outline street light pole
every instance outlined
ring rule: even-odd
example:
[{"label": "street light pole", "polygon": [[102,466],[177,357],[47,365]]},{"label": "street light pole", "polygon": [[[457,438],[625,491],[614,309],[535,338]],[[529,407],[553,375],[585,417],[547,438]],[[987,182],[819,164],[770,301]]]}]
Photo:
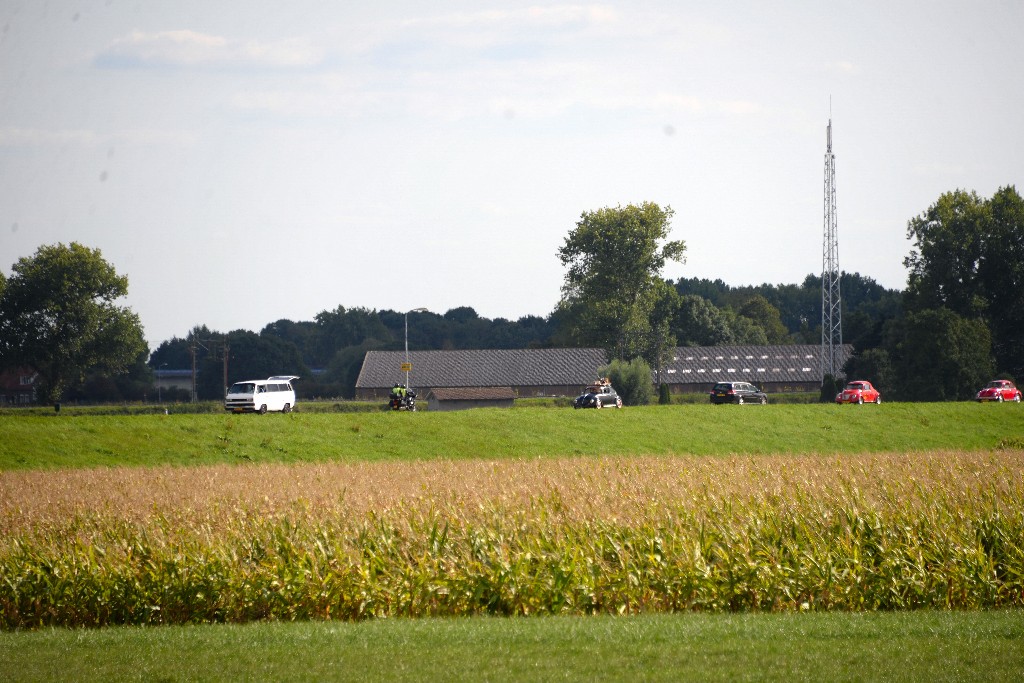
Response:
[{"label": "street light pole", "polygon": [[427,312],[427,308],[417,308],[406,312],[404,318],[405,316],[405,366],[407,369],[405,370],[406,380],[405,385],[407,389],[411,389],[409,377],[410,369],[409,359],[408,336],[408,314],[418,312]]}]

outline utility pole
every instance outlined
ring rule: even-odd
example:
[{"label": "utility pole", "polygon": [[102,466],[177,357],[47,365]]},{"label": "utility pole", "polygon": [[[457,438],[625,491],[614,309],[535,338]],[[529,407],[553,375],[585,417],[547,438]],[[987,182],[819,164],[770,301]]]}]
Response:
[{"label": "utility pole", "polygon": [[826,374],[836,378],[841,371],[839,360],[842,341],[840,275],[838,252],[838,239],[836,205],[835,155],[832,150],[832,123],[830,117],[827,129],[827,147],[825,155],[824,201],[824,229],[822,271],[822,315],[821,378],[823,382]]},{"label": "utility pole", "polygon": [[225,338],[223,350],[224,355],[223,360],[223,376],[225,395],[229,386],[228,379],[228,371],[229,357],[230,345],[227,340],[227,338]]},{"label": "utility pole", "polygon": [[406,312],[404,316],[405,320],[405,361],[402,365],[402,369],[405,373],[405,385],[407,390],[411,389],[409,374],[412,368],[412,364],[409,360],[408,335],[408,317],[409,313],[423,312],[427,312],[427,308],[416,308]]},{"label": "utility pole", "polygon": [[197,347],[196,342],[193,337],[189,345],[189,350],[191,358],[191,394],[190,399],[191,403],[197,403],[196,372],[196,357]]},{"label": "utility pole", "polygon": [[218,346],[222,354],[223,370],[223,387],[225,392],[227,388],[229,351],[230,347],[227,336],[223,338],[198,339],[200,338],[190,337],[189,351],[191,356],[192,370],[192,388],[191,403],[197,402],[197,352],[200,347],[209,353],[213,360],[217,360]]}]

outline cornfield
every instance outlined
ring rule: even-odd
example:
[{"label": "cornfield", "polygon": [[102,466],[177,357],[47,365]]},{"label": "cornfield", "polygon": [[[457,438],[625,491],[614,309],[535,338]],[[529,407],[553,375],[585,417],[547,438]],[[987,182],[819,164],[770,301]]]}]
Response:
[{"label": "cornfield", "polygon": [[757,611],[1024,608],[1024,450],[1009,449],[980,452],[936,452],[857,456],[661,457],[151,468],[0,472],[0,627],[83,626],[473,615],[593,614],[692,611]]}]

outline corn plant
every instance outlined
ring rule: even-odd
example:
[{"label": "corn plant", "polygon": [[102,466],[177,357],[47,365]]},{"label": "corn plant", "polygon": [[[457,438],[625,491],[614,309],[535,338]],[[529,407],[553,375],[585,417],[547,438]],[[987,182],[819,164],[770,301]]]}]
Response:
[{"label": "corn plant", "polygon": [[335,469],[322,466],[90,472],[88,490],[30,476],[0,478],[0,627],[85,626],[475,615],[626,614],[657,612],[1024,608],[1024,455],[1020,451],[911,453],[901,456],[604,459],[368,465]]}]

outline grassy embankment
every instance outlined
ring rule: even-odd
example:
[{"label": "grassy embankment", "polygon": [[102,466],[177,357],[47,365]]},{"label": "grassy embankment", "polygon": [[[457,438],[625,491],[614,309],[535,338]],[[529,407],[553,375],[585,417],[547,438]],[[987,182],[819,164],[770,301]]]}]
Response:
[{"label": "grassy embankment", "polygon": [[488,409],[453,413],[403,413],[252,415],[138,415],[132,416],[0,415],[0,470],[107,466],[199,465],[222,463],[277,462],[370,461],[449,458],[460,459],[483,458],[491,459],[606,455],[847,454],[1024,446],[1024,410],[1018,405],[939,404],[885,404],[877,406],[799,405],[740,406],[672,406],[593,411],[537,409],[507,410]]},{"label": "grassy embankment", "polygon": [[[225,414],[223,401],[200,401],[195,403],[189,402],[162,403],[154,402],[132,402],[101,404],[61,404],[60,414],[73,416],[94,415],[220,414]],[[363,413],[386,412],[390,409],[383,400],[341,399],[308,399],[300,398],[297,411],[305,413]],[[516,398],[513,409],[551,408],[559,410],[572,407],[573,398],[561,396]],[[775,405],[819,404],[819,394],[815,392],[786,392],[771,395],[770,402]],[[24,406],[20,407],[0,407],[0,415],[22,415],[51,416],[57,414],[52,406]],[[674,405],[706,405],[709,397],[705,392],[673,394],[670,401]],[[430,402],[421,398],[418,404],[419,412],[430,411]]]}]

